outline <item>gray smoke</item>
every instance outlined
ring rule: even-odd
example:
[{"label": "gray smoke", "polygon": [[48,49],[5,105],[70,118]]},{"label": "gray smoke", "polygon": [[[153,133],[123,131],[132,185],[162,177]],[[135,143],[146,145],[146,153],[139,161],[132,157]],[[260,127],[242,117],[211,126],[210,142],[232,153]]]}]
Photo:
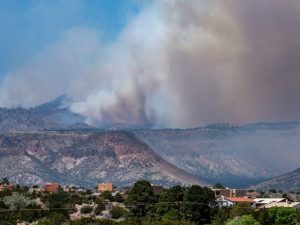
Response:
[{"label": "gray smoke", "polygon": [[60,41],[34,58],[26,65],[8,74],[0,92],[0,102],[3,106],[20,104],[30,106],[50,99],[62,93],[67,93],[77,101],[72,106],[73,111],[87,116],[90,124],[124,123],[131,124],[154,124],[158,126],[181,127],[191,127],[213,122],[238,122],[300,120],[300,38],[300,2],[293,0],[229,0],[225,1],[219,0],[156,0],[131,20],[115,43],[103,44],[97,31],[80,28],[73,28],[67,31]]}]

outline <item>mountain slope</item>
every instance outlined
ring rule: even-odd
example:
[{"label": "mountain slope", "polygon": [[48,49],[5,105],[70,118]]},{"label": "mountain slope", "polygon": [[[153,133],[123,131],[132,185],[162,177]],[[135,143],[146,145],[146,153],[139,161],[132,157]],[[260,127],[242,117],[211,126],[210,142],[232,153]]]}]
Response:
[{"label": "mountain slope", "polygon": [[299,191],[300,189],[300,168],[297,169],[293,171],[282,175],[265,181],[251,187],[252,188],[258,189],[261,190],[268,190],[272,189],[290,191]]},{"label": "mountain slope", "polygon": [[0,165],[1,177],[9,177],[12,181],[24,184],[39,184],[47,181],[54,180],[66,184],[70,184],[83,185],[92,187],[100,181],[111,182],[118,185],[129,185],[139,179],[147,179],[157,184],[169,185],[180,184],[206,184],[206,183],[169,163],[164,160],[154,152],[143,142],[137,138],[134,134],[127,132],[87,132],[83,133],[69,132],[21,132],[17,133],[0,134]]},{"label": "mountain slope", "polygon": [[299,145],[300,147],[300,131],[298,123],[261,123],[238,126],[217,124],[201,128],[191,129],[139,130],[135,132],[138,137],[146,143],[163,158],[180,168],[190,173],[203,178],[212,183],[220,182],[227,186],[240,187],[246,187],[262,181],[279,175],[295,169],[299,166],[300,156]]},{"label": "mountain slope", "polygon": [[74,113],[69,110],[71,104],[71,100],[67,96],[63,95],[49,102],[33,108],[26,109],[21,107],[9,109],[7,108],[0,108],[0,131],[23,131],[46,130],[57,129],[82,128],[88,128],[88,126],[84,123],[85,119],[83,116]]}]

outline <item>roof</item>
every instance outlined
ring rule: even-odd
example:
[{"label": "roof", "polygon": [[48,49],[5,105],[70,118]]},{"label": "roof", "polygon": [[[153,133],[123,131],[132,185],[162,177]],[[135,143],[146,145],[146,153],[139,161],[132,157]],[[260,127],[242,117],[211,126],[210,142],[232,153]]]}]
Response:
[{"label": "roof", "polygon": [[284,198],[258,198],[254,199],[255,202],[259,204],[268,204],[272,202],[279,202],[286,201],[286,199]]},{"label": "roof", "polygon": [[243,197],[224,197],[225,200],[233,202],[244,202],[253,203],[255,202],[251,199]]},{"label": "roof", "polygon": [[271,203],[264,205],[263,208],[281,207],[299,208],[300,208],[300,202],[271,202]]}]

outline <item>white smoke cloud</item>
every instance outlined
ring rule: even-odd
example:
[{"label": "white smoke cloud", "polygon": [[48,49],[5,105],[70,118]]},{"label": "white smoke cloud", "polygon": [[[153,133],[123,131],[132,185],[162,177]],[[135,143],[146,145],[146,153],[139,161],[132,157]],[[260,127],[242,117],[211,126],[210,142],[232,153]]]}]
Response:
[{"label": "white smoke cloud", "polygon": [[285,1],[275,0],[258,1],[229,0],[225,2],[220,0],[179,0],[165,1],[155,1],[130,21],[114,43],[103,44],[97,31],[80,28],[73,28],[65,32],[60,41],[32,59],[28,64],[8,74],[0,92],[0,103],[5,106],[20,104],[30,106],[43,102],[63,93],[67,93],[75,99],[72,110],[88,117],[88,123],[100,125],[114,123],[141,124],[154,124],[158,126],[183,127],[193,127],[204,123],[219,122],[241,122],[283,120],[298,120],[300,113],[299,101],[297,97],[300,93],[298,86],[300,82],[299,73],[300,44],[297,38],[300,34],[298,27],[300,19],[300,3],[290,0]]}]

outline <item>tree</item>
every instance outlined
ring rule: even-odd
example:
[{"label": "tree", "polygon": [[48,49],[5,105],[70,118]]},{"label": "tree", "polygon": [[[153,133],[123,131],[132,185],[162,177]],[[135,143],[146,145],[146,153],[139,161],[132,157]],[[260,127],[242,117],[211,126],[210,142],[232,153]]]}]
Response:
[{"label": "tree", "polygon": [[187,188],[185,192],[184,193],[184,203],[183,201],[184,209],[184,213],[186,218],[191,221],[197,222],[198,224],[209,223],[210,221],[210,205],[214,203],[215,199],[215,197],[214,192],[210,189],[206,187],[203,188],[197,185],[192,185],[191,187]]},{"label": "tree", "polygon": [[92,212],[93,211],[93,207],[89,206],[83,206],[80,211],[82,214],[88,214]]},{"label": "tree", "polygon": [[102,211],[106,209],[106,202],[100,198],[96,198],[95,202],[97,205],[95,208],[94,213],[95,211],[95,215],[100,215]]},{"label": "tree", "polygon": [[244,215],[240,217],[236,217],[226,223],[226,225],[262,225],[257,221],[250,215]]},{"label": "tree", "polygon": [[104,199],[111,201],[113,200],[113,197],[110,191],[103,191],[105,192],[101,193],[101,197]]},{"label": "tree", "polygon": [[3,178],[1,183],[7,185],[11,184],[10,183],[7,177],[6,177],[4,178]]},{"label": "tree", "polygon": [[124,200],[121,194],[119,193],[117,193],[114,197],[114,201],[119,203],[123,203],[124,201]]},{"label": "tree", "polygon": [[225,188],[222,184],[218,182],[219,183],[217,183],[212,187],[215,189],[225,189]]},{"label": "tree", "polygon": [[113,206],[111,210],[110,209],[110,213],[113,219],[118,219],[125,216],[127,212],[126,210],[118,206]]},{"label": "tree", "polygon": [[144,216],[153,209],[153,205],[152,204],[156,202],[156,200],[154,192],[150,182],[149,182],[145,180],[141,180],[141,181],[136,182],[131,190],[129,191],[128,196],[126,203],[126,204],[130,209],[131,212],[136,216]]},{"label": "tree", "polygon": [[169,215],[165,217],[171,218],[169,217],[174,214],[174,209],[176,212],[177,217],[172,217],[175,219],[179,219],[182,213],[182,207],[180,207],[182,203],[184,194],[184,188],[178,185],[171,188],[164,193],[161,194],[159,199],[159,203],[161,203],[157,205],[156,212],[159,216],[164,216],[162,215],[167,214]]},{"label": "tree", "polygon": [[3,201],[5,205],[9,207],[9,209],[13,210],[22,209],[27,207],[32,204],[34,204],[34,202],[30,199],[24,196],[19,194],[20,193],[14,193],[10,196],[8,196],[4,197]]},{"label": "tree", "polygon": [[218,208],[216,213],[214,215],[212,221],[212,225],[224,225],[224,222],[228,220],[230,217],[230,211],[231,209],[227,207],[220,207],[222,208]]},{"label": "tree", "polygon": [[245,215],[253,215],[254,211],[254,210],[249,204],[245,203],[239,203],[235,205],[234,205],[231,210],[230,213],[230,217],[232,218]]},{"label": "tree", "polygon": [[297,213],[295,209],[291,208],[278,207],[274,207],[268,210],[268,214],[270,221],[271,224],[278,225],[283,225],[281,224],[288,225],[295,225],[297,222]]}]

